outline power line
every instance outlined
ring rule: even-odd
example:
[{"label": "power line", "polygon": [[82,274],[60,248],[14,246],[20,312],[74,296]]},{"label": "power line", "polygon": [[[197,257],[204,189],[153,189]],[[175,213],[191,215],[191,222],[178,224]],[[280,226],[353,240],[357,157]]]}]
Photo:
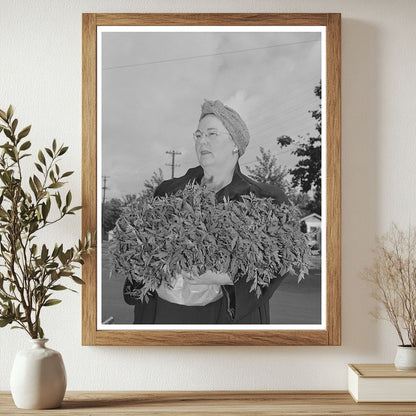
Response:
[{"label": "power line", "polygon": [[277,117],[276,114],[281,115],[277,118],[281,121],[280,122],[289,120],[294,119],[304,118],[308,119],[312,118],[308,112],[311,111],[305,109],[310,108],[315,104],[311,101],[300,105],[289,107],[285,110],[279,110],[278,107],[274,108],[273,107],[273,111],[262,119],[256,120],[256,122],[248,122],[247,124],[252,131],[261,128],[274,124],[276,124]]},{"label": "power line", "polygon": [[[299,101],[301,97],[308,96],[313,96],[314,94],[310,88],[312,81],[315,85],[319,80],[316,79],[316,76],[302,81],[302,84],[296,86],[287,94],[287,98],[281,100],[277,107],[279,107]],[[251,118],[258,118],[258,115],[262,116],[264,113],[264,108],[267,108],[270,104],[274,104],[277,98],[271,95],[265,100],[259,102],[255,109],[252,110],[248,116]],[[322,100],[317,99],[318,102]]]},{"label": "power line", "polygon": [[[307,118],[302,115],[295,115],[291,117],[283,119],[278,122],[273,121],[262,126],[258,126],[257,128],[250,129],[250,133],[251,137],[259,137],[271,134],[274,135],[288,134],[288,131],[291,131],[291,134],[296,134],[292,131],[297,131],[301,134],[306,134],[305,129],[310,130],[307,132],[312,133],[315,129],[315,122],[311,118]],[[249,147],[256,142],[250,141]]]},{"label": "power line", "polygon": [[[251,129],[251,135],[252,139],[247,147],[247,151],[254,148],[254,147],[271,145],[271,143],[275,141],[277,136],[284,134],[290,134],[291,137],[304,136],[308,134],[313,134],[316,124],[312,118],[307,119],[302,116],[292,116],[277,123],[273,120],[265,125],[264,128],[259,127],[255,129]],[[297,121],[295,131],[287,132],[293,128],[294,121]]]},{"label": "power line", "polygon": [[103,70],[107,70],[129,68],[151,65],[156,64],[167,63],[198,59],[210,57],[242,53],[268,49],[295,45],[316,42],[321,41],[317,39],[316,40],[312,40],[295,42],[283,44],[273,45],[263,47],[238,50],[225,52],[221,52],[212,54],[201,55],[179,58],[168,59],[164,60],[154,61],[134,64],[124,65],[119,65],[102,68]]},{"label": "power line", "polygon": [[309,98],[311,99],[305,100],[299,104],[299,103],[288,105],[284,102],[270,108],[268,112],[264,112],[263,116],[255,117],[251,116],[247,117],[247,124],[250,130],[257,129],[258,127],[262,127],[276,121],[276,114],[279,114],[279,119],[288,119],[288,115],[297,114],[302,114],[306,116],[304,117],[311,118],[310,114],[311,108],[318,109],[317,107],[320,103],[320,101],[313,98]]},{"label": "power line", "polygon": [[[276,103],[276,100],[273,101],[273,98],[267,102],[261,103],[260,109],[257,108],[250,113],[247,118],[249,122],[260,120],[266,117],[271,114],[275,114],[277,112],[283,113],[291,109],[296,108],[303,108],[309,105],[313,106],[321,104],[321,100],[314,98],[309,92],[305,90],[302,94],[298,94],[289,98],[285,100],[282,100]],[[268,107],[270,107],[269,113],[263,110]]]},{"label": "power line", "polygon": [[[275,141],[278,136],[284,134],[284,127],[279,129],[270,129],[267,131],[252,136],[258,138],[262,136],[268,136],[261,140],[252,140],[247,147],[246,151],[252,150],[256,147],[263,146],[263,147],[272,145]],[[296,130],[299,132],[297,133],[290,134],[291,137],[305,136],[308,134],[302,130]]]},{"label": "power line", "polygon": [[262,129],[260,128],[251,130],[250,135],[254,140],[250,140],[249,146],[250,148],[252,144],[256,144],[254,138],[264,140],[264,137],[271,135],[276,137],[282,135],[296,135],[298,134],[303,135],[308,133],[313,134],[315,130],[315,124],[312,120],[299,117],[300,118],[293,118],[290,120],[284,120],[279,123],[276,123],[272,125],[266,126]]}]

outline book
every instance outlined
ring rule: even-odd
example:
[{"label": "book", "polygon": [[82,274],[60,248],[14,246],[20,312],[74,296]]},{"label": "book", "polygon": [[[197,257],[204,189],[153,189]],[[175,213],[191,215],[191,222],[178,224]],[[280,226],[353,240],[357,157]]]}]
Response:
[{"label": "book", "polygon": [[348,388],[351,395],[356,402],[416,402],[416,371],[402,371],[396,370],[394,364],[348,364]]}]

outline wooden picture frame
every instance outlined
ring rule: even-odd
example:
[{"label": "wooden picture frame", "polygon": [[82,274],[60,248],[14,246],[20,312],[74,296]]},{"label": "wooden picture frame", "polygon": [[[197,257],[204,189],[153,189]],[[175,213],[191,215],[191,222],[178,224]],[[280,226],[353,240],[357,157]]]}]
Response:
[{"label": "wooden picture frame", "polygon": [[341,77],[340,73],[341,59],[341,14],[226,14],[83,14],[82,55],[82,129],[83,133],[82,158],[83,169],[82,184],[82,202],[83,208],[82,227],[83,233],[101,227],[97,222],[97,27],[104,26],[228,26],[319,26],[325,28],[326,53],[326,199],[326,244],[326,325],[324,329],[316,330],[238,330],[189,330],[185,329],[173,330],[127,330],[97,329],[97,255],[91,255],[86,261],[82,272],[85,283],[82,292],[82,345],[185,345],[189,346],[208,345],[322,345],[341,345],[341,298],[340,285],[341,263],[341,166],[340,152],[341,146],[341,102],[340,93]]}]

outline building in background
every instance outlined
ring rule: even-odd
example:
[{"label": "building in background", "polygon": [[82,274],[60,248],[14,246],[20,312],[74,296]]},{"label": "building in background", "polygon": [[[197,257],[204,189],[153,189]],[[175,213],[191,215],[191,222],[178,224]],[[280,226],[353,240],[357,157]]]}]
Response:
[{"label": "building in background", "polygon": [[315,213],[313,213],[306,216],[301,219],[301,223],[304,223],[306,228],[306,233],[310,235],[311,246],[321,251],[321,216]]}]

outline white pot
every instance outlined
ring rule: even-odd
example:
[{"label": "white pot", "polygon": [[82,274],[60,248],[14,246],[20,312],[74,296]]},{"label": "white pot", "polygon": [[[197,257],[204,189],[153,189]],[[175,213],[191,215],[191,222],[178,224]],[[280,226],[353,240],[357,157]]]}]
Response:
[{"label": "white pot", "polygon": [[11,388],[11,392],[16,406],[23,409],[46,409],[60,407],[66,390],[66,374],[64,364],[60,353],[44,346],[48,339],[31,339],[31,349],[18,352],[16,355],[11,374],[10,384]]},{"label": "white pot", "polygon": [[402,371],[412,371],[416,370],[416,347],[406,346],[398,346],[396,355],[394,363],[397,370]]}]

